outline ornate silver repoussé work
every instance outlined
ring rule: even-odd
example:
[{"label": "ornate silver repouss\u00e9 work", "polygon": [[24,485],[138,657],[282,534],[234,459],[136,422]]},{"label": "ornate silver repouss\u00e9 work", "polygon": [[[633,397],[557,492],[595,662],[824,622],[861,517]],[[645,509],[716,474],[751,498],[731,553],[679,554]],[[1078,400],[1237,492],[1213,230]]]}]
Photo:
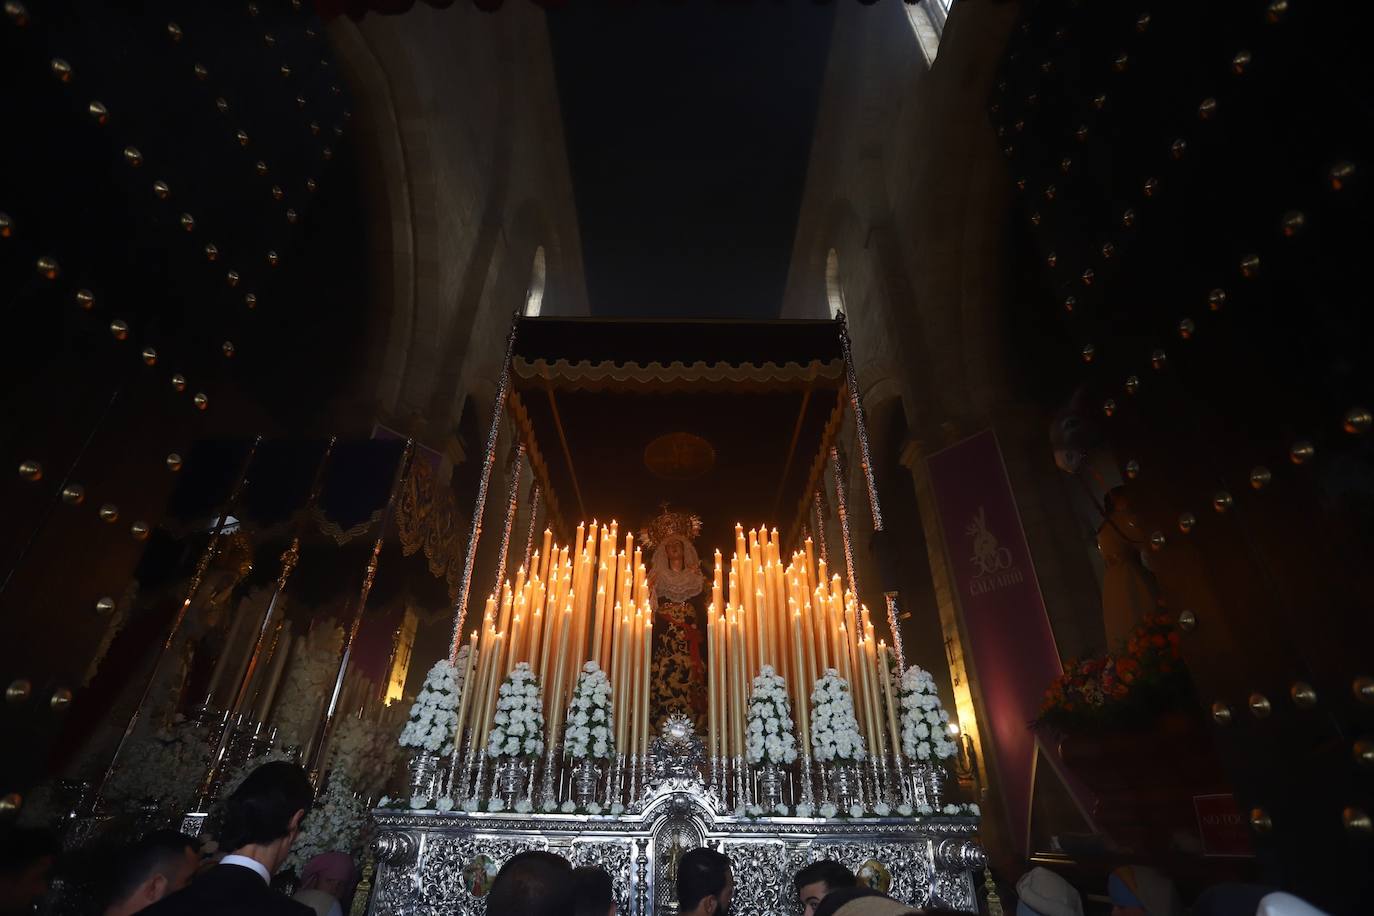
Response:
[{"label": "ornate silver repouss\u00e9 work", "polygon": [[598,864],[612,875],[620,912],[634,916],[675,913],[673,886],[678,856],[701,844],[723,851],[732,860],[737,888],[732,910],[742,916],[765,916],[792,909],[790,876],[810,861],[833,857],[854,870],[873,859],[891,875],[891,895],[915,906],[936,905],[972,912],[977,910],[974,879],[987,860],[976,839],[976,817],[900,817],[822,818],[742,815],[743,807],[725,805],[724,794],[738,791],[726,782],[708,784],[703,774],[713,771],[689,722],[669,720],[638,768],[638,782],[622,775],[626,785],[638,786],[626,803],[595,814],[377,810],[377,872],[369,911],[374,914],[485,916],[484,897],[497,868],[513,855],[529,849],[545,849],[567,857],[574,865]]}]

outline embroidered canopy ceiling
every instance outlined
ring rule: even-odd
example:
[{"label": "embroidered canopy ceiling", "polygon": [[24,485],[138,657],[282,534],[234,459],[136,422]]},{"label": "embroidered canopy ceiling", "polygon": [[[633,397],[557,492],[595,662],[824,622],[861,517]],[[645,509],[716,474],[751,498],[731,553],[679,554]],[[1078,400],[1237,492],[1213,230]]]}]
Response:
[{"label": "embroidered canopy ceiling", "polygon": [[836,322],[828,321],[734,321],[523,318],[516,333],[510,409],[547,491],[554,519],[565,524],[599,515],[636,527],[666,501],[698,511],[704,522],[700,547],[724,546],[737,521],[750,526],[791,523],[805,503],[820,469],[819,459],[840,424],[845,370]]}]

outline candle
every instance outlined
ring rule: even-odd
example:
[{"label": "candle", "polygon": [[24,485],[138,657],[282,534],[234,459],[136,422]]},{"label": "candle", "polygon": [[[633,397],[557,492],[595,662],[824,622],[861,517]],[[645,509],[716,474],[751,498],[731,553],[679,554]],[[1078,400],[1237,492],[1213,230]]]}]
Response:
[{"label": "candle", "polygon": [[874,754],[880,754],[883,741],[883,734],[880,725],[881,720],[878,708],[877,660],[871,626],[865,636],[863,661],[864,665],[864,676],[868,698],[870,730],[870,743]]},{"label": "candle", "polygon": [[[806,701],[807,692],[803,678],[798,674],[793,691],[799,729],[799,745],[804,751],[809,745],[809,712]],[[800,610],[796,610],[793,615],[792,642],[795,670],[799,672],[803,671],[802,656],[801,616]]]},{"label": "candle", "polygon": [[708,755],[713,757],[716,753],[717,726],[716,709],[716,686],[714,677],[716,648],[716,621],[715,606],[713,602],[707,609],[707,641],[706,662],[709,679],[707,684],[708,702]]},{"label": "candle", "polygon": [[290,629],[284,624],[280,624],[271,660],[271,667],[267,682],[260,696],[254,716],[257,722],[266,722],[291,650],[292,639]]},{"label": "candle", "polygon": [[568,656],[565,648],[568,643],[573,614],[571,601],[565,604],[562,612],[558,639],[556,644],[558,648],[553,677],[549,682],[543,685],[546,695],[546,722],[551,721],[554,725],[548,730],[551,738],[556,737],[559,720],[559,711],[561,707],[561,689]]},{"label": "candle", "polygon": [[897,693],[893,687],[887,651],[884,641],[879,641],[879,651],[880,667],[887,714],[891,752],[894,758],[899,755],[901,747],[900,730],[898,726],[897,707],[896,701]]},{"label": "candle", "polygon": [[[513,598],[509,582],[506,582],[502,588],[501,607],[496,631],[500,634],[508,634],[510,630],[510,622],[513,602]],[[497,664],[497,678],[499,682],[510,670],[507,655],[503,654],[496,657]],[[508,649],[509,640],[502,639],[503,649]]]},{"label": "candle", "polygon": [[617,603],[615,607],[616,623],[613,646],[614,658],[612,674],[613,708],[616,747],[620,753],[626,753],[626,738],[629,715],[627,700],[625,663],[628,657],[626,648],[629,620],[621,604]]},{"label": "candle", "polygon": [[646,614],[644,622],[644,630],[642,642],[642,669],[641,684],[643,699],[643,708],[642,715],[643,729],[640,748],[640,755],[647,754],[650,730],[653,724],[649,719],[649,701],[651,690],[651,662],[653,619],[652,614]]},{"label": "candle", "polygon": [[[488,681],[483,692],[483,701],[480,709],[481,747],[486,745],[492,723],[494,709],[498,696],[501,678],[497,676],[497,664],[493,663],[489,668]],[[496,633],[492,639],[491,648],[491,654],[494,660],[501,658],[504,639],[504,634]]]},{"label": "candle", "polygon": [[628,681],[630,685],[630,717],[628,739],[629,744],[628,753],[637,754],[639,746],[642,727],[642,714],[644,703],[641,687],[643,653],[640,648],[644,634],[644,616],[642,607],[637,607],[631,626],[628,643],[630,657],[627,664]]},{"label": "candle", "polygon": [[475,684],[473,676],[477,650],[478,630],[474,629],[471,634],[468,647],[468,654],[463,663],[461,682],[462,686],[457,709],[455,743],[457,751],[461,749],[465,720],[471,702],[471,697],[474,692]]}]

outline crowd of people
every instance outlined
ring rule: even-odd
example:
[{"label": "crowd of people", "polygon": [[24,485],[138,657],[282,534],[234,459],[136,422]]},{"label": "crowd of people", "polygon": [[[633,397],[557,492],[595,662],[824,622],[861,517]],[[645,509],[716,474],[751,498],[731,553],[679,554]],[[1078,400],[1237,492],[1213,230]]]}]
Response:
[{"label": "crowd of people", "polygon": [[[154,830],[122,849],[96,851],[88,876],[89,889],[80,906],[63,910],[97,916],[341,916],[349,914],[359,875],[348,853],[330,852],[315,856],[302,868],[293,897],[273,889],[273,876],[284,865],[315,795],[305,772],[294,763],[270,762],[256,769],[225,802],[219,843],[224,855],[205,856],[197,839],[171,830]],[[486,916],[617,916],[613,877],[597,866],[574,868],[567,859],[548,851],[526,851],[510,858],[497,874],[486,896]],[[1186,910],[1171,880],[1152,868],[1128,867],[1113,871],[1106,888],[1112,916],[1323,916],[1315,908],[1292,896],[1252,885],[1221,885],[1206,892]],[[810,863],[793,876],[794,903],[788,916],[952,916],[954,910],[914,908],[868,886],[843,864],[827,859]],[[46,831],[13,827],[0,832],[0,916],[35,912],[43,902],[63,850],[57,838]],[[728,856],[703,846],[684,853],[678,861],[675,890],[679,916],[729,916],[736,883]],[[1085,916],[1084,900],[1078,890],[1057,873],[1039,866],[1028,871],[1016,885],[1015,916]]]}]

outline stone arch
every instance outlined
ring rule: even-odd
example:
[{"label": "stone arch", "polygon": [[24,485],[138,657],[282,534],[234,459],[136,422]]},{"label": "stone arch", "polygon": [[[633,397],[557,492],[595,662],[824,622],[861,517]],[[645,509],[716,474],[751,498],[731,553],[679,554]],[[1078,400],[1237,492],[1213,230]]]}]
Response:
[{"label": "stone arch", "polygon": [[525,297],[525,301],[522,313],[524,317],[537,317],[541,314],[546,285],[547,267],[545,250],[544,246],[540,245],[535,249],[530,272],[530,278]]},{"label": "stone arch", "polygon": [[425,134],[406,130],[402,126],[417,106],[415,87],[404,72],[390,73],[382,63],[378,50],[352,19],[338,16],[327,26],[337,63],[355,98],[352,127],[360,162],[360,179],[368,209],[377,216],[370,221],[371,280],[369,336],[378,343],[369,350],[360,383],[360,396],[390,412],[398,408],[417,329],[434,324],[434,316],[421,316],[422,303],[436,301],[422,293],[416,267],[418,246],[435,235],[431,212],[417,210],[411,177],[429,161]]},{"label": "stone arch", "polygon": [[825,267],[825,274],[826,294],[831,318],[837,318],[841,314],[846,312],[838,255],[836,249],[832,247],[827,253]]}]

